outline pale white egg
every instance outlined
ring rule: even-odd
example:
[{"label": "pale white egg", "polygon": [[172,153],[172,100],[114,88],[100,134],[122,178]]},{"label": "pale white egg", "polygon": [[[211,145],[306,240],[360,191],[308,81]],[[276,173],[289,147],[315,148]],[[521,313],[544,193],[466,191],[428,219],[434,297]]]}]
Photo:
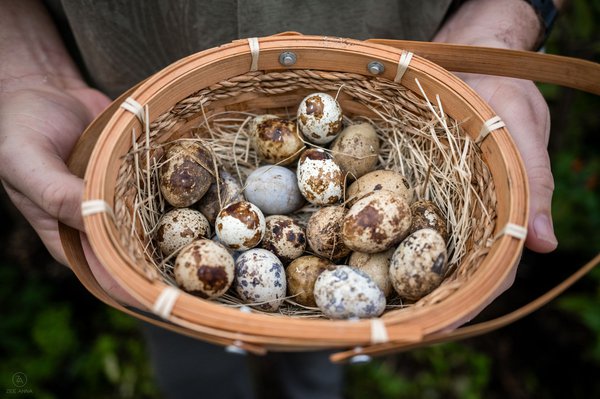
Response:
[{"label": "pale white egg", "polygon": [[176,282],[181,288],[190,293],[205,298],[214,298],[223,295],[229,288],[233,282],[234,278],[234,261],[229,251],[220,244],[207,239],[201,239],[195,241],[183,248],[176,258],[174,266],[174,274]]},{"label": "pale white egg", "polygon": [[297,115],[297,122],[300,129],[306,139],[311,142],[317,144],[326,144],[334,140],[340,132],[342,128],[342,118],[343,116],[341,107],[334,97],[325,93],[314,93],[305,97],[301,102],[298,108]]},{"label": "pale white egg", "polygon": [[298,187],[296,174],[289,169],[281,166],[267,165],[256,169],[250,174],[246,180],[245,196],[247,200],[255,205],[265,214],[288,214],[302,207],[305,201]]},{"label": "pale white egg", "polygon": [[245,252],[238,257],[235,263],[235,280],[233,286],[236,293],[241,300],[250,305],[262,310],[273,312],[277,310],[285,298],[286,294],[286,277],[283,265],[279,259],[269,251],[262,249],[252,249]]},{"label": "pale white egg", "polygon": [[417,300],[428,294],[440,285],[444,278],[447,270],[447,251],[443,237],[435,230],[427,228],[415,232],[402,241],[393,254],[389,271],[390,279],[395,290],[401,297],[411,300]]},{"label": "pale white egg", "polygon": [[217,216],[215,223],[215,230],[218,237],[219,241],[231,249],[236,250],[244,250],[252,248],[258,245],[264,236],[265,228],[265,219],[263,214],[257,206],[247,201],[241,201],[230,204],[222,209]]},{"label": "pale white egg", "polygon": [[186,245],[199,238],[210,236],[210,225],[207,219],[201,212],[187,208],[176,208],[169,211],[162,216],[158,223],[155,235],[155,241],[164,256],[168,256]]},{"label": "pale white egg", "polygon": [[298,186],[301,193],[309,202],[315,205],[332,205],[342,200],[345,183],[345,175],[339,166],[330,154],[321,149],[308,149],[303,152],[298,162],[297,175]]},{"label": "pale white egg", "polygon": [[324,315],[332,319],[363,318],[370,318],[380,316],[385,309],[386,303],[385,295],[373,280],[365,273],[359,270],[345,265],[341,265],[332,270],[324,270],[316,280],[314,288],[314,297],[317,305]]}]

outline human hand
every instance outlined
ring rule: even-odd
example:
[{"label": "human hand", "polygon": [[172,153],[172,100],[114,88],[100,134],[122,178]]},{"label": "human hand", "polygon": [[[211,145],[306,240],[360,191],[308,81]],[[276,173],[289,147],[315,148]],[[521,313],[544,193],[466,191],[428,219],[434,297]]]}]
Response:
[{"label": "human hand", "polygon": [[547,148],[550,132],[550,116],[548,107],[543,97],[533,82],[519,79],[482,75],[466,74],[460,76],[489,104],[505,123],[523,159],[529,183],[530,193],[530,208],[526,246],[535,252],[544,253],[553,251],[557,246],[557,242],[553,229],[551,211],[551,203],[554,185]]},{"label": "human hand", "polygon": [[[67,263],[58,232],[58,220],[83,232],[83,225],[80,209],[84,182],[69,171],[65,162],[78,138],[90,121],[111,102],[104,94],[90,88],[78,79],[46,76],[28,76],[22,78],[3,81],[0,91],[0,179],[11,200],[33,227],[52,256],[63,265]],[[88,249],[86,254],[93,273],[106,291],[116,299],[130,304],[135,303],[116,283]]]}]

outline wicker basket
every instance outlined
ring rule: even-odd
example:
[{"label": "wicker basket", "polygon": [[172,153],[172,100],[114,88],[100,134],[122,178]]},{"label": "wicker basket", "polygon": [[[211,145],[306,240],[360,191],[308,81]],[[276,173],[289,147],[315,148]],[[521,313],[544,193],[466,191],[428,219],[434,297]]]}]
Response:
[{"label": "wicker basket", "polygon": [[[283,35],[251,40],[241,40],[187,57],[161,71],[124,95],[94,123],[75,149],[71,166],[83,171],[86,163],[84,203],[86,231],[94,253],[119,284],[148,310],[165,319],[152,321],[173,330],[211,342],[258,353],[268,350],[309,350],[319,348],[353,348],[385,343],[398,348],[415,344],[436,333],[454,328],[481,310],[503,289],[502,284],[515,270],[523,248],[528,206],[527,181],[521,159],[509,134],[486,103],[465,84],[440,66],[406,51],[378,43],[314,36]],[[164,280],[144,255],[142,239],[127,239],[133,220],[131,199],[136,186],[126,183],[132,172],[126,156],[132,149],[132,132],[141,135],[148,122],[152,141],[163,142],[171,140],[206,116],[223,110],[265,112],[294,106],[310,91],[337,91],[343,84],[344,88],[340,101],[345,112],[358,115],[369,111],[363,104],[369,98],[357,98],[352,89],[372,91],[392,102],[406,101],[408,107],[412,98],[439,98],[446,114],[461,124],[464,131],[478,145],[489,174],[476,176],[490,191],[489,210],[493,217],[492,223],[481,227],[477,240],[464,260],[440,288],[414,306],[388,311],[377,320],[346,321],[302,318],[243,311],[199,298],[175,289]],[[80,279],[87,288],[109,304],[129,312],[103,293],[90,273],[77,236],[63,230],[63,243]],[[147,114],[140,113],[136,103],[145,107]],[[119,107],[127,97],[136,101],[127,100],[129,106]],[[293,53],[293,57],[285,59],[285,52]],[[142,144],[145,137],[136,137]]]}]

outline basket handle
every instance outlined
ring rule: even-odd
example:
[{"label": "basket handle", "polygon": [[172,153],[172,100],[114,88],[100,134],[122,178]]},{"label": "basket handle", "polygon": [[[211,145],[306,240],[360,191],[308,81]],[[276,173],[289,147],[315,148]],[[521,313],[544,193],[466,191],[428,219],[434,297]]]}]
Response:
[{"label": "basket handle", "polygon": [[600,252],[597,255],[578,270],[559,284],[536,299],[517,309],[509,313],[491,320],[459,328],[449,332],[438,332],[425,336],[421,341],[414,343],[399,343],[393,342],[368,346],[360,349],[360,351],[355,350],[351,350],[335,353],[330,356],[331,361],[335,363],[343,363],[348,361],[358,354],[370,356],[378,356],[406,351],[434,344],[460,340],[469,338],[484,334],[503,327],[516,321],[532,313],[548,303],[574,284],[600,263]]},{"label": "basket handle", "polygon": [[[600,65],[592,62],[566,57],[519,51],[437,43],[376,39],[372,39],[368,42],[410,50],[419,55],[430,60],[451,71],[477,73],[514,77],[561,85],[600,95]],[[418,343],[407,344],[399,342],[372,345],[362,349],[361,354],[380,355],[407,350],[440,342],[462,339],[482,334],[507,325],[536,310],[560,294],[600,262],[600,253],[577,272],[556,287],[532,302],[513,312],[490,321],[460,328],[451,332],[439,332],[426,336]],[[59,234],[66,257],[74,273],[88,291],[104,303],[134,317],[173,331],[221,345],[230,345],[235,343],[225,338],[211,336],[158,319],[151,318],[140,312],[123,306],[107,294],[97,281],[91,271],[82,248],[80,232],[59,222]],[[120,105],[137,87],[137,85],[124,93],[117,99],[88,126],[74,147],[67,163],[70,170],[79,177],[83,177],[92,150],[103,128]],[[336,353],[330,357],[335,362],[344,362],[357,354],[356,350]],[[242,344],[244,349],[252,353],[261,354],[265,353],[265,349],[255,345]],[[461,55],[460,60],[455,59],[457,54]]]}]

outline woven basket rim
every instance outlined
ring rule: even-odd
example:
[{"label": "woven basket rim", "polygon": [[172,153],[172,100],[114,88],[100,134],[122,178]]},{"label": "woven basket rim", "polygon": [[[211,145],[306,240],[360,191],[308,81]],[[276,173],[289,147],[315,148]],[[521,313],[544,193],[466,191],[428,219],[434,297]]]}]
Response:
[{"label": "woven basket rim", "polygon": [[[423,335],[454,325],[485,306],[515,266],[524,245],[523,241],[507,236],[503,236],[496,240],[478,272],[478,279],[473,279],[443,303],[416,310],[407,321],[400,316],[394,318],[394,325],[388,325],[390,339],[418,340]],[[246,314],[211,303],[198,301],[196,297],[183,293],[174,306],[172,321],[193,329],[200,329],[183,309],[195,303],[201,303],[193,314],[208,312],[215,306],[220,307],[219,314],[232,319],[227,336],[243,338],[248,326],[258,327],[261,323],[277,323],[278,327],[289,331],[289,340],[278,339],[265,328],[261,332],[265,338],[252,337],[249,341],[284,346],[296,343],[295,339],[305,339],[307,346],[347,346],[352,344],[369,343],[372,324],[367,320],[354,322],[331,320],[295,320],[257,314]],[[260,39],[260,51],[259,70],[287,70],[277,62],[280,51],[291,50],[298,54],[298,63],[292,68],[305,69],[339,70],[366,75],[366,64],[374,59],[383,63],[386,69],[383,77],[393,80],[396,65],[402,51],[391,47],[348,39],[335,39],[316,36],[303,36],[291,37],[279,36]],[[250,52],[246,41],[238,41],[184,58],[150,78],[132,93],[132,97],[142,104],[149,104],[150,120],[154,120],[168,109],[169,103],[165,98],[165,92],[184,92],[184,83],[201,82],[204,87],[221,80],[247,72],[250,64]],[[126,253],[119,248],[116,227],[108,214],[94,214],[83,219],[94,252],[119,283],[149,310],[166,285],[161,282],[150,283],[134,271]],[[84,201],[101,199],[113,206],[114,188],[108,175],[111,163],[118,162],[129,137],[130,126],[140,126],[134,115],[120,108],[111,118],[93,151],[85,177]],[[527,221],[527,182],[522,162],[507,129],[498,129],[481,145],[487,154],[505,167],[502,173],[495,171],[494,179],[506,179],[511,192],[505,205],[504,223],[498,223],[497,229],[507,222],[525,226]],[[466,85],[444,69],[415,55],[405,76],[418,76],[426,90],[452,93],[456,102],[461,104],[479,120],[472,118],[469,123],[480,124],[494,116],[493,111]],[[334,340],[306,336],[301,326],[310,326],[339,337]],[[208,324],[217,329],[223,320],[203,313],[208,319]],[[407,77],[401,82],[411,90],[416,91],[413,83]],[[508,265],[498,273],[497,263]],[[469,296],[477,297],[478,301],[468,301]],[[392,317],[382,317],[386,325]],[[190,91],[196,91],[200,87],[196,86]],[[350,60],[340,63],[340,59]]]}]

